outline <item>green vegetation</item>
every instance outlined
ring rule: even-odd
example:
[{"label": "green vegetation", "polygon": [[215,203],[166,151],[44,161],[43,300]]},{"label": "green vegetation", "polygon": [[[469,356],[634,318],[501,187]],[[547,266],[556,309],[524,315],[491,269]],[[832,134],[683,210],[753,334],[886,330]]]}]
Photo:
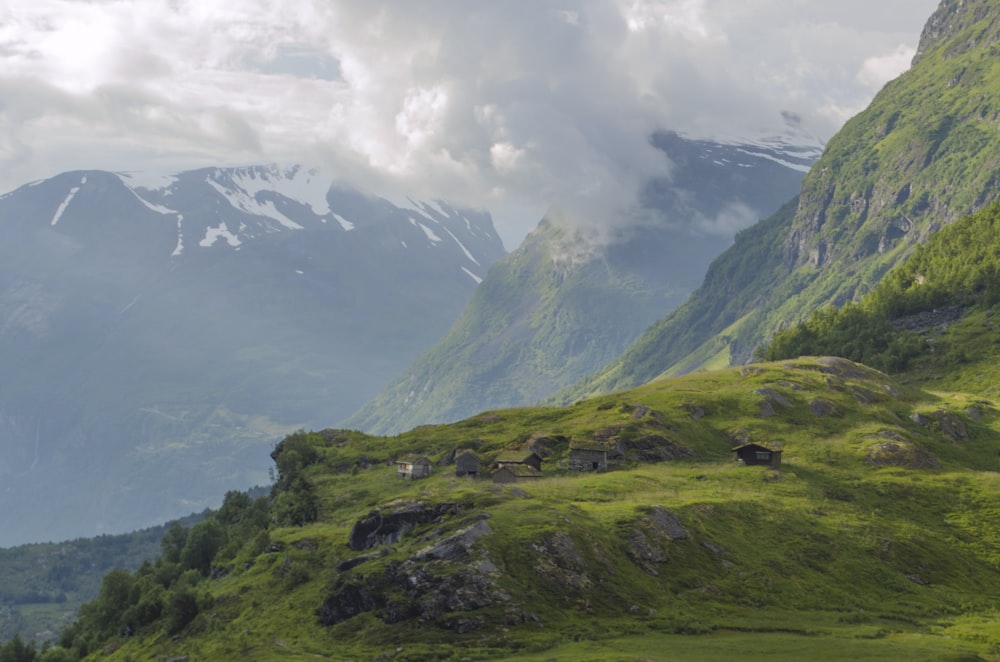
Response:
[{"label": "green vegetation", "polygon": [[[312,654],[333,659],[647,659],[666,644],[683,659],[721,659],[741,650],[750,660],[765,655],[927,659],[1000,654],[1000,629],[991,617],[1000,606],[999,479],[995,451],[1000,424],[992,400],[902,386],[883,374],[841,359],[797,359],[661,380],[637,389],[560,408],[496,410],[450,425],[422,427],[391,438],[337,430],[293,433],[275,448],[276,480],[270,499],[253,500],[230,492],[221,510],[191,528],[170,527],[157,562],[107,575],[98,598],[81,609],[77,621],[46,654],[112,660],[283,658]],[[481,460],[528,445],[546,455],[543,480],[510,486],[455,476],[447,462],[457,448],[473,448]],[[565,470],[571,446],[598,441],[622,452],[608,473],[575,474]],[[781,468],[737,467],[728,449],[742,439],[784,444]],[[398,479],[392,459],[404,453],[422,453],[436,464],[432,477],[420,480]],[[401,514],[412,513],[406,525],[367,545],[358,531]]]},{"label": "green vegetation", "polygon": [[[918,245],[944,226],[991,203],[997,196],[1000,162],[1000,61],[998,51],[1000,1],[985,0],[973,4],[942,6],[932,20],[941,22],[934,38],[921,43],[921,57],[910,70],[885,86],[867,109],[849,121],[832,140],[804,180],[799,198],[769,219],[741,233],[734,246],[712,264],[701,287],[681,307],[649,328],[626,352],[599,372],[559,394],[552,402],[562,402],[636,386],[658,376],[718,365],[719,357],[728,357],[732,364],[746,363],[778,331],[799,324],[814,310],[858,301]],[[904,348],[882,349],[888,360]]]},{"label": "green vegetation", "polygon": [[[944,5],[934,19],[949,28],[921,47],[921,60],[834,140],[795,204],[737,237],[737,248],[714,263],[700,294],[655,328],[585,394],[709,362],[745,359],[762,339],[783,327],[766,351],[771,362],[650,381],[630,390],[578,400],[565,407],[528,407],[487,412],[449,425],[423,426],[390,438],[340,430],[292,433],[274,448],[275,484],[267,500],[229,492],[222,508],[191,528],[169,527],[157,561],[106,574],[97,598],[84,606],[55,646],[41,653],[17,638],[0,650],[0,659],[52,660],[275,659],[309,656],[329,659],[430,660],[644,660],[668,653],[679,659],[1000,659],[1000,439],[997,242],[1000,206],[990,206],[1000,138],[982,129],[1000,117],[992,108],[1000,66],[992,51],[1000,1]],[[545,457],[542,479],[509,486],[455,476],[452,463],[458,449],[473,449],[485,465],[505,450],[529,448]],[[780,467],[738,466],[731,447],[753,441],[783,451]],[[612,469],[599,474],[567,471],[573,448],[607,448]],[[432,476],[417,481],[399,478],[393,460],[408,452],[425,456],[435,464]],[[894,376],[843,358],[796,356],[813,351],[846,354],[887,368]],[[807,310],[858,300],[840,310],[822,310],[792,329]],[[957,223],[958,210],[983,210]]]},{"label": "green vegetation", "polygon": [[374,400],[345,422],[349,426],[378,433],[394,432],[432,421],[455,420],[482,410],[488,402],[492,408],[531,403],[588,374],[619,354],[655,318],[667,303],[664,287],[637,276],[641,265],[622,266],[610,258],[593,259],[603,248],[600,242],[545,219],[518,250],[496,263],[448,334],[424,354]]},{"label": "green vegetation", "polygon": [[[145,561],[154,559],[160,553],[160,539],[171,529],[167,526],[158,526],[127,534],[98,536],[57,543],[37,543],[0,550],[0,641],[11,640],[16,634],[29,643],[40,644],[55,637],[63,628],[71,623],[79,606],[97,596],[104,575],[113,569],[136,569]],[[178,525],[191,526],[199,521],[203,515],[193,515],[179,521]]]},{"label": "green vegetation", "polygon": [[967,343],[941,342],[939,330],[974,310],[992,317],[993,309],[1000,300],[1000,204],[994,204],[945,228],[931,237],[926,244],[917,248],[911,258],[885,277],[877,287],[858,304],[849,304],[839,309],[825,309],[814,312],[804,323],[776,335],[763,354],[768,361],[804,355],[836,354],[887,371],[898,372],[907,368],[919,356],[943,355],[949,364],[961,364],[993,355],[989,347],[975,349]]}]

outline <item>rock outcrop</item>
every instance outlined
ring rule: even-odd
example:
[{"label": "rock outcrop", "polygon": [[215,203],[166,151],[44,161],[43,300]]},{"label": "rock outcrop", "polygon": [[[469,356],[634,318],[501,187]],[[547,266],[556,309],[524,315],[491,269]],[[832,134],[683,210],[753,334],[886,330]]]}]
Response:
[{"label": "rock outcrop", "polygon": [[456,508],[456,504],[431,504],[419,502],[412,502],[389,511],[373,510],[364,518],[356,522],[350,534],[348,544],[351,549],[357,551],[369,550],[377,546],[394,544],[417,526],[435,521]]}]

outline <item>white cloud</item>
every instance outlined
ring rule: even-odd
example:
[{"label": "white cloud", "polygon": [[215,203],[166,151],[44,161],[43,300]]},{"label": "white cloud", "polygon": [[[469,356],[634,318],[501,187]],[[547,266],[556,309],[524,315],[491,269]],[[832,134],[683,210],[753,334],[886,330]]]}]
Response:
[{"label": "white cloud", "polygon": [[651,131],[665,127],[703,135],[763,133],[782,129],[782,109],[801,115],[802,128],[826,139],[887,80],[901,71],[936,0],[843,0],[835,4],[806,0],[538,0],[415,0],[403,3],[308,0],[225,2],[218,0],[7,0],[0,8],[0,182],[0,191],[71,168],[157,170],[266,161],[304,162],[328,169],[359,184],[518,212],[517,217],[496,219],[508,243],[516,242],[552,204],[599,224],[623,212],[646,177],[665,174],[670,164],[647,142]]},{"label": "white cloud", "polygon": [[860,83],[872,89],[878,89],[888,81],[896,77],[909,68],[910,63],[916,52],[916,47],[902,44],[887,54],[867,58],[863,63],[857,77]]}]

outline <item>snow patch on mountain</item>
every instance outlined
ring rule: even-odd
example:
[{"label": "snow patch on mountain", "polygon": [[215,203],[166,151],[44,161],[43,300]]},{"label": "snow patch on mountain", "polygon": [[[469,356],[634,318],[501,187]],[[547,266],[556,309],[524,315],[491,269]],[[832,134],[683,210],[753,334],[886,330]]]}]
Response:
[{"label": "snow patch on mountain", "polygon": [[256,199],[260,192],[272,192],[306,205],[318,216],[325,216],[331,213],[327,197],[330,187],[330,180],[317,171],[299,166],[284,167],[272,166],[247,168],[226,171],[232,186],[239,189],[251,199]]},{"label": "snow patch on mountain", "polygon": [[177,243],[170,257],[175,257],[180,256],[183,252],[183,233],[182,229],[183,215],[178,213],[177,218]]},{"label": "snow patch on mountain", "polygon": [[399,209],[409,212],[414,212],[427,220],[436,223],[440,223],[427,211],[430,210],[436,212],[445,217],[449,216],[442,212],[436,207],[432,207],[430,203],[415,200],[407,196],[388,196],[383,198]]},{"label": "snow patch on mountain", "polygon": [[123,179],[119,177],[128,190],[134,195],[137,200],[150,210],[164,215],[177,214],[177,211],[158,204],[152,203],[140,196],[136,190]]},{"label": "snow patch on mountain", "polygon": [[458,245],[464,253],[468,259],[477,265],[481,265],[472,254],[452,232],[446,227],[442,226],[444,230]]},{"label": "snow patch on mountain", "polygon": [[[55,226],[58,222],[74,197],[80,189],[80,186],[73,186],[70,190],[67,196],[58,207],[50,223],[51,226]],[[83,176],[80,182],[81,186],[85,184],[87,180],[87,176]]]},{"label": "snow patch on mountain", "polygon": [[[735,148],[736,151],[758,159],[766,159],[788,168],[801,172],[808,172],[811,166],[822,154],[826,144],[816,137],[797,130],[791,130],[782,134],[767,134],[755,136],[719,134],[700,136],[684,133],[677,134],[686,139],[716,143],[717,145]],[[752,164],[738,163],[739,167],[752,167]]]},{"label": "snow patch on mountain", "polygon": [[428,227],[422,223],[417,223],[427,237],[433,244],[437,244],[442,241],[441,237],[436,234]]},{"label": "snow patch on mountain", "polygon": [[338,214],[333,212],[334,219],[339,223],[343,230],[350,231],[354,229],[355,225]]},{"label": "snow patch on mountain", "polygon": [[477,285],[482,282],[483,279],[465,267],[464,266],[460,268],[471,278],[475,281]]},{"label": "snow patch on mountain", "polygon": [[234,247],[238,247],[242,243],[239,238],[228,229],[225,221],[222,221],[218,227],[210,227],[206,228],[206,233],[204,238],[199,242],[199,246],[207,248],[213,246],[219,238],[225,239],[229,246]]},{"label": "snow patch on mountain", "polygon": [[767,159],[785,167],[804,173],[810,171],[811,165],[790,161],[779,157],[764,151],[753,151],[743,148],[737,148],[741,152],[759,158]]},{"label": "snow patch on mountain", "polygon": [[140,188],[151,191],[167,191],[178,180],[176,175],[142,171],[125,171],[114,173],[130,188]]},{"label": "snow patch on mountain", "polygon": [[278,211],[272,200],[258,201],[256,195],[259,191],[266,190],[262,188],[255,191],[249,191],[244,188],[231,188],[223,185],[209,177],[205,181],[224,197],[234,208],[247,214],[271,218],[287,229],[300,230],[304,227]]},{"label": "snow patch on mountain", "polygon": [[436,212],[442,216],[446,218],[451,216],[451,214],[445,211],[443,207],[441,206],[440,201],[430,200],[431,201],[421,202],[425,209],[428,209]]}]

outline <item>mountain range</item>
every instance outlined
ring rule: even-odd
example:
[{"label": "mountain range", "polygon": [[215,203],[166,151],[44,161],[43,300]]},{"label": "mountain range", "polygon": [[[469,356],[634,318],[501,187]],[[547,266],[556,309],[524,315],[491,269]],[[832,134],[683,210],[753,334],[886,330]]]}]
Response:
[{"label": "mountain range", "polygon": [[[999,92],[1000,0],[944,0],[928,22],[914,64],[832,139],[792,200],[763,221],[739,232],[733,246],[713,261],[699,289],[601,372],[553,396],[573,404],[496,409],[447,424],[423,425],[387,438],[339,428],[289,434],[272,450],[276,476],[268,498],[229,492],[220,509],[189,528],[171,526],[153,563],[107,574],[99,593],[42,659],[273,659],[304,655],[342,659],[659,659],[666,653],[681,659],[994,659],[1000,649],[997,452],[999,436],[1000,312]],[[550,247],[567,241],[566,229],[542,222]],[[499,269],[512,269],[509,259],[496,262],[472,301]],[[419,465],[430,475],[406,478]],[[805,356],[801,351],[848,355]]]},{"label": "mountain range", "polygon": [[301,427],[314,428],[349,415],[447,329],[489,268],[505,252],[488,213],[404,198],[400,205],[338,184],[307,168],[268,166],[188,171],[164,178],[96,171],[72,172],[24,186],[0,198],[0,351],[0,471],[5,507],[0,514],[0,545],[121,531],[157,523],[213,504],[221,489],[267,484],[267,452],[284,433]]},{"label": "mountain range", "polygon": [[[478,355],[445,347],[438,369],[451,376],[446,387],[483,393],[460,411],[538,399],[574,381],[616,356],[645,326],[681,301],[708,260],[724,248],[734,227],[751,222],[794,190],[817,148],[806,140],[724,144],[699,141],[664,132],[652,138],[674,163],[669,177],[648,183],[645,206],[669,215],[655,226],[622,229],[613,245],[597,245],[546,222],[508,259],[488,213],[430,201],[362,193],[301,165],[210,168],[167,175],[78,171],[35,182],[0,197],[0,217],[5,240],[0,248],[0,363],[7,378],[0,386],[0,469],[8,508],[0,518],[0,545],[117,532],[154,524],[213,504],[220,490],[268,483],[266,451],[291,429],[316,429],[356,412],[453,326],[469,327],[468,315],[455,321],[472,295],[471,309],[508,301],[488,316],[500,339],[472,323]],[[486,386],[462,382],[460,363],[487,360],[513,373]],[[397,419],[412,426],[431,420],[424,409],[403,406]],[[494,352],[507,339],[528,352]],[[532,266],[511,268],[531,252]],[[544,330],[535,330],[532,321],[549,317]]]},{"label": "mountain range", "polygon": [[606,218],[610,230],[597,237],[562,215],[550,215],[509,255],[495,263],[450,331],[344,425],[377,433],[395,433],[423,424],[457,420],[486,409],[531,404],[593,373],[626,349],[649,325],[680,304],[697,285],[711,260],[730,245],[735,232],[770,214],[797,191],[802,177],[821,150],[814,139],[793,132],[786,138],[728,143],[688,137],[665,131],[653,135],[652,142],[670,160],[670,171],[646,183],[641,198],[640,221]]}]

